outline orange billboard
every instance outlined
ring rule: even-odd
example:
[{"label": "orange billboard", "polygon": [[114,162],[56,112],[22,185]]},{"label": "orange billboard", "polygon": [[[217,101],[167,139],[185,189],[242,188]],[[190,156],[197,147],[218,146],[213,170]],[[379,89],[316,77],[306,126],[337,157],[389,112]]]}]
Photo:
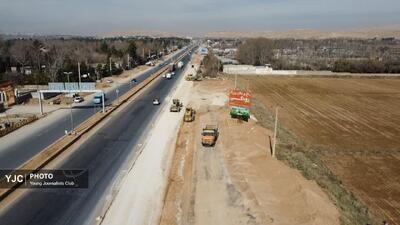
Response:
[{"label": "orange billboard", "polygon": [[229,91],[229,106],[248,107],[252,106],[251,105],[251,99],[252,97],[250,92],[237,89],[236,89]]}]

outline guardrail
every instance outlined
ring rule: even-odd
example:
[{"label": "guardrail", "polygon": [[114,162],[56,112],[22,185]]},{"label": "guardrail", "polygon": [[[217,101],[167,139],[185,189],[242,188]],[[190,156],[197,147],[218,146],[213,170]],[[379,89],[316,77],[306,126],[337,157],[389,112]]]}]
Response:
[{"label": "guardrail", "polygon": [[[111,105],[107,108],[105,113],[98,112],[82,123],[74,130],[76,131],[75,135],[70,135],[64,136],[56,141],[52,144],[33,157],[27,162],[15,170],[25,170],[31,173],[36,173],[42,169],[63,152],[69,148],[73,144],[79,140],[82,136],[86,134],[95,127],[101,122],[109,115],[124,104],[131,98],[138,94],[142,90],[150,84],[163,73],[168,69],[168,63],[159,70],[132,89],[127,92],[118,99],[114,100]],[[8,196],[24,183],[16,183],[10,188],[4,189],[0,189],[0,201],[4,200]],[[188,55],[191,48],[189,48],[180,56],[174,61],[174,65],[187,55]],[[0,179],[0,183],[5,182],[4,178]]]}]

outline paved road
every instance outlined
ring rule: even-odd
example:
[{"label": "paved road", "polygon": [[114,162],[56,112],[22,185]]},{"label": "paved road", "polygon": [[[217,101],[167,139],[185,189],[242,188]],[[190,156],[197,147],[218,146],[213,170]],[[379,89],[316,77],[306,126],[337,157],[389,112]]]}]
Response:
[{"label": "paved road", "polygon": [[[70,116],[69,111],[63,113],[63,115],[58,117],[50,123],[46,122],[39,130],[32,133],[23,138],[20,138],[16,141],[10,141],[5,136],[0,142],[5,144],[0,144],[0,169],[13,169],[17,168],[49,145],[53,143],[64,135],[66,130],[71,130]],[[100,107],[94,108],[92,103],[92,99],[87,99],[82,105],[73,107],[73,119],[75,126],[80,124],[94,114],[95,112],[100,110]],[[115,89],[119,88],[119,96],[122,95],[132,87],[129,82],[113,88],[106,93],[107,99],[106,104],[110,104],[117,96]],[[169,59],[164,62],[141,74],[137,78],[138,84],[163,66],[169,64],[172,59]],[[35,123],[40,123],[40,120]],[[14,140],[14,137],[10,139]],[[11,135],[16,135],[12,133]]]},{"label": "paved road", "polygon": [[[95,219],[98,215],[98,209],[104,208],[104,201],[109,193],[113,183],[123,171],[128,169],[135,151],[139,149],[138,145],[143,139],[151,125],[151,122],[160,110],[160,106],[152,106],[152,99],[156,97],[163,99],[170,93],[183,70],[178,70],[176,75],[170,80],[159,78],[155,81],[154,85],[149,88],[135,100],[131,102],[120,112],[116,115],[111,117],[111,119],[82,145],[69,157],[60,163],[60,169],[89,169],[89,188],[80,190],[57,189],[47,190],[26,190],[24,194],[5,209],[0,210],[0,225],[29,225],[33,224],[38,225],[54,225],[61,224],[65,225],[88,224],[93,224]],[[188,55],[184,60],[185,66],[190,57]],[[169,103],[162,101],[161,104],[169,104]]]}]

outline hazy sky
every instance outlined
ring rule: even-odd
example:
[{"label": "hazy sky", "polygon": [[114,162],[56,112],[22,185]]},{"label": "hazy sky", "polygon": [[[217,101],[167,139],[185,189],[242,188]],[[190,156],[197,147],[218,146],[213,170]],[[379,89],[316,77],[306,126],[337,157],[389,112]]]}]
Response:
[{"label": "hazy sky", "polygon": [[231,31],[284,30],[302,28],[329,29],[354,28],[388,25],[400,25],[400,0],[196,0],[60,0],[0,0],[0,33],[34,33],[57,34],[82,34],[93,35],[124,31],[147,30],[199,33],[213,31]]}]

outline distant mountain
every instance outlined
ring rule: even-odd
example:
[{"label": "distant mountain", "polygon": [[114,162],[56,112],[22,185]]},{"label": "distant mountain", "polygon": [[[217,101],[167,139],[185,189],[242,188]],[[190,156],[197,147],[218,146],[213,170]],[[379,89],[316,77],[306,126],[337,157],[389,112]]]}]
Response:
[{"label": "distant mountain", "polygon": [[257,37],[276,38],[316,39],[337,38],[387,38],[392,37],[400,40],[400,25],[390,26],[374,27],[354,29],[332,30],[304,29],[298,29],[279,31],[263,31],[259,30],[255,31],[224,31],[203,33],[199,33],[198,31],[181,32],[154,30],[117,31],[106,33],[102,35],[90,36],[68,35],[52,35],[30,34],[0,34],[0,38],[4,39],[27,38],[66,38],[64,39],[82,37],[94,38],[111,37],[118,37],[122,36],[129,37],[135,36],[160,37],[197,37],[220,38],[253,38]]},{"label": "distant mountain", "polygon": [[171,32],[167,31],[151,30],[138,30],[136,31],[119,31],[107,33],[102,36],[107,37],[125,36],[127,37],[134,36],[141,36],[160,37],[184,37],[189,36],[185,33]]}]

